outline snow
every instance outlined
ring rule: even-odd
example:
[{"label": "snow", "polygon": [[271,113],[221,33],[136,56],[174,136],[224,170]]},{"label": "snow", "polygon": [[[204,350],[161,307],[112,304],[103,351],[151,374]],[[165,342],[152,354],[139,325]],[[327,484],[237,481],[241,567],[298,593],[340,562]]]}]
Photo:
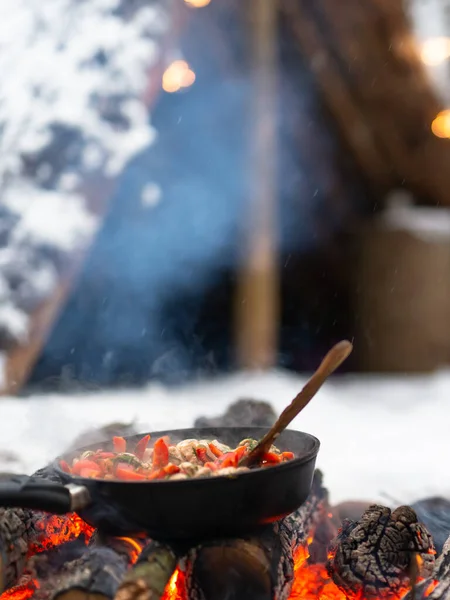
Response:
[{"label": "snow", "polygon": [[[0,182],[11,174],[20,174],[21,156],[38,152],[51,142],[54,124],[60,124],[81,131],[84,139],[93,147],[98,146],[107,171],[118,173],[134,154],[143,149],[151,140],[154,134],[148,119],[147,111],[141,98],[148,84],[148,72],[159,55],[158,38],[167,26],[167,15],[158,4],[142,7],[125,19],[120,13],[120,3],[116,0],[47,0],[44,7],[38,0],[9,0],[0,5],[0,70],[3,74],[0,95],[0,121],[3,125],[0,140]],[[118,127],[116,121],[111,118],[111,111],[126,118],[126,127]]]},{"label": "snow", "polygon": [[[308,431],[322,440],[317,465],[323,471],[332,502],[350,499],[366,499],[390,504],[389,497],[397,503],[408,503],[427,496],[439,494],[450,497],[450,484],[446,476],[450,446],[448,427],[450,416],[450,372],[441,372],[431,376],[411,377],[378,377],[350,376],[329,381],[305,410],[294,422],[293,428]],[[264,374],[239,373],[233,376],[174,389],[152,384],[143,390],[104,391],[70,396],[50,395],[22,399],[6,398],[1,400],[0,449],[15,452],[20,459],[17,464],[0,464],[0,469],[33,472],[66,448],[79,434],[87,429],[117,421],[137,423],[140,431],[189,427],[198,415],[219,415],[231,403],[242,396],[270,401],[279,413],[304,384],[305,379],[283,371],[275,371]]]},{"label": "snow", "polygon": [[12,247],[24,244],[34,244],[38,246],[55,246],[61,251],[70,252],[75,248],[80,247],[86,239],[90,239],[96,228],[96,219],[85,210],[83,197],[76,194],[63,194],[50,190],[37,190],[33,187],[20,183],[15,186],[10,186],[4,193],[2,199],[3,205],[9,209],[14,214],[20,215],[17,225],[12,229],[7,251],[11,252]]},{"label": "snow", "polygon": [[152,183],[147,183],[144,187],[141,194],[141,202],[143,206],[148,208],[152,208],[156,206],[160,203],[162,196],[162,191],[160,187],[156,184]]},{"label": "snow", "polygon": [[29,314],[52,293],[72,262],[80,256],[95,234],[98,224],[80,191],[86,177],[94,172],[105,178],[117,177],[136,154],[153,142],[155,133],[150,123],[145,97],[149,84],[149,71],[160,56],[160,42],[169,25],[170,1],[148,3],[144,0],[131,4],[124,0],[48,0],[43,4],[38,0],[6,0],[0,4],[0,69],[2,76],[0,97],[0,350],[5,350],[13,342],[25,342],[28,336]]},{"label": "snow", "polygon": [[450,210],[439,207],[421,207],[413,205],[413,198],[409,193],[402,190],[398,190],[390,194],[386,200],[387,204],[387,209],[381,215],[381,222],[384,227],[391,230],[399,230],[406,231],[413,235],[417,238],[429,243],[436,243],[447,242],[450,238]]}]

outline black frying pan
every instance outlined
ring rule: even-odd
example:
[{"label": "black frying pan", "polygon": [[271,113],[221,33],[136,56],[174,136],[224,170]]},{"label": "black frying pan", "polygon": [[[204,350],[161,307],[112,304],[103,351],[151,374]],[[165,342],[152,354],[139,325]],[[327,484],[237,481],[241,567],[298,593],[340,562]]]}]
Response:
[{"label": "black frying pan", "polygon": [[[245,535],[292,512],[302,505],[310,492],[316,459],[320,444],[318,439],[306,433],[286,429],[276,441],[281,451],[293,451],[297,458],[270,468],[257,469],[231,477],[224,476],[173,481],[130,482],[88,479],[68,475],[59,468],[59,460],[55,462],[55,468],[65,485],[23,476],[0,482],[0,506],[30,508],[61,514],[75,511],[89,524],[113,535],[135,534],[145,532],[153,539],[163,541],[179,541]],[[152,432],[152,440],[168,435],[172,442],[193,438],[202,439],[217,439],[233,447],[245,438],[261,439],[267,429],[256,427],[237,428],[210,428]],[[110,442],[88,446],[61,457],[71,464],[72,459],[85,450],[111,449]],[[127,438],[131,446],[141,438],[141,434]]]}]

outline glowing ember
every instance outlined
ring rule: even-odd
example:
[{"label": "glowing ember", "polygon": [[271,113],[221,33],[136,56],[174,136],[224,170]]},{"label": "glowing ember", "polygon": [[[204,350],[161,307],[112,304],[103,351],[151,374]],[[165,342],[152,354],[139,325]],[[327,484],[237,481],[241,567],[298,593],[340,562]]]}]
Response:
[{"label": "glowing ember", "polygon": [[118,540],[121,540],[129,544],[132,548],[129,557],[131,564],[135,564],[145,544],[145,541],[141,544],[136,540],[132,538],[124,537],[119,537]]},{"label": "glowing ember", "polygon": [[33,596],[36,591],[40,587],[38,581],[33,579],[28,576],[24,576],[21,583],[5,592],[0,596],[1,600],[27,600],[33,597]]},{"label": "glowing ember", "polygon": [[84,533],[86,543],[90,538],[95,530],[76,514],[72,514],[62,516],[54,515],[44,517],[36,523],[35,528],[39,533],[37,538],[30,546],[28,555],[31,556],[38,553],[49,550],[77,538]]},{"label": "glowing ember", "polygon": [[437,580],[433,580],[429,585],[425,591],[424,594],[425,597],[428,597],[435,589],[439,583]]}]

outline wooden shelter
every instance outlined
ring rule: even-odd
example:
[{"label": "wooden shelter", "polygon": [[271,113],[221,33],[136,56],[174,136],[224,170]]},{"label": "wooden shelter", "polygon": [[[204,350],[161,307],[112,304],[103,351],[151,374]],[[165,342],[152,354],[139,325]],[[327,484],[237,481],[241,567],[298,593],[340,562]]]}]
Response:
[{"label": "wooden shelter", "polygon": [[[278,197],[276,163],[278,148],[277,127],[279,58],[283,35],[289,35],[296,42],[299,54],[320,94],[325,123],[313,123],[307,132],[298,132],[298,143],[306,164],[314,171],[314,159],[321,160],[321,149],[313,131],[330,125],[334,128],[343,152],[355,166],[366,187],[370,205],[380,207],[389,191],[400,187],[408,189],[424,204],[450,206],[450,142],[435,136],[431,129],[431,122],[443,108],[422,64],[403,0],[347,0],[344,4],[331,0],[279,0],[273,3],[260,0],[213,2],[206,9],[177,13],[168,44],[173,47],[186,19],[202,18],[204,26],[225,36],[222,24],[230,14],[243,20],[247,25],[249,66],[253,79],[254,100],[252,104],[252,158],[249,163],[248,210],[244,210],[243,227],[242,250],[235,307],[236,339],[238,363],[246,368],[268,368],[276,362],[280,313],[279,299],[280,281],[276,220]],[[65,300],[81,263],[81,256],[78,264],[61,284],[51,299],[37,310],[33,318],[31,341],[26,346],[13,348],[8,355],[4,393],[17,392],[26,379]],[[105,213],[111,184],[99,175],[84,184],[84,193],[90,204],[96,205],[98,214]],[[352,215],[347,209],[348,199],[335,168],[329,165],[331,182],[327,201],[332,214]],[[163,65],[160,61],[151,69],[146,105],[151,107],[159,91]],[[224,69],[229,68],[225,49]]]}]

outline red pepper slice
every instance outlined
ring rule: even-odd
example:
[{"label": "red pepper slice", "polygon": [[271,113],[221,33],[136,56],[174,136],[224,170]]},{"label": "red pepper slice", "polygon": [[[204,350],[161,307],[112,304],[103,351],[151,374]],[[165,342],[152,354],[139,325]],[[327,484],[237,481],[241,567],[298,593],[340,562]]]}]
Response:
[{"label": "red pepper slice", "polygon": [[159,468],[164,467],[168,464],[169,460],[169,450],[168,446],[163,438],[159,438],[154,444],[153,455],[153,460],[152,462],[154,470]]},{"label": "red pepper slice", "polygon": [[117,478],[129,481],[142,481],[147,479],[147,476],[136,472],[136,471],[128,469],[123,466],[119,464],[116,468],[115,472]]},{"label": "red pepper slice", "polygon": [[71,474],[72,471],[69,465],[65,460],[61,460],[59,464],[62,471],[67,472],[65,473]]},{"label": "red pepper slice", "polygon": [[277,464],[281,462],[281,457],[273,452],[267,452],[263,455],[262,460],[262,462],[264,462],[272,464]]},{"label": "red pepper slice", "polygon": [[142,460],[146,449],[150,440],[151,435],[145,435],[136,445],[134,451],[134,453],[138,459]]},{"label": "red pepper slice", "polygon": [[237,467],[240,461],[247,451],[247,446],[240,446],[234,451],[224,454],[220,460],[219,458],[219,463],[222,468],[231,467]]},{"label": "red pepper slice", "polygon": [[208,445],[212,453],[218,458],[220,458],[224,454],[214,443],[210,442]]},{"label": "red pepper slice", "polygon": [[199,448],[195,448],[195,453],[198,459],[202,461],[203,463],[208,462],[209,458],[207,452],[207,450],[203,447],[197,447]]},{"label": "red pepper slice", "polygon": [[212,462],[207,462],[203,465],[208,468],[212,471],[216,471],[220,468],[219,467],[216,463]]},{"label": "red pepper slice", "polygon": [[166,475],[166,474],[163,468],[156,470],[147,477],[148,480],[163,479]]},{"label": "red pepper slice", "polygon": [[177,466],[172,464],[168,464],[168,465],[162,468],[156,470],[147,477],[148,480],[154,480],[163,479],[168,476],[179,473],[181,469]]},{"label": "red pepper slice", "polygon": [[235,451],[237,458],[239,464],[240,461],[248,451],[248,447],[244,445],[245,446],[239,446]]},{"label": "red pepper slice", "polygon": [[101,475],[101,471],[98,469],[83,468],[80,472],[80,476],[84,478],[97,478]]},{"label": "red pepper slice", "polygon": [[90,469],[99,470],[99,465],[95,462],[91,460],[87,459],[82,459],[84,460],[79,460],[72,468],[72,474],[76,475],[80,475],[82,469]]},{"label": "red pepper slice", "polygon": [[95,458],[102,459],[114,458],[116,455],[116,453],[112,452],[101,451],[95,454]]},{"label": "red pepper slice", "polygon": [[113,445],[115,452],[119,453],[123,453],[126,452],[126,445],[127,447],[126,440],[122,437],[116,436],[114,437],[113,438]]},{"label": "red pepper slice", "polygon": [[180,468],[176,465],[172,464],[170,464],[168,465],[162,469],[166,475],[171,475],[176,474],[180,472]]},{"label": "red pepper slice", "polygon": [[220,460],[220,464],[221,468],[234,467],[236,467],[238,462],[238,458],[235,452],[230,452],[223,455],[222,460]]},{"label": "red pepper slice", "polygon": [[285,451],[286,452],[282,452],[281,455],[284,461],[285,460],[290,460],[294,459],[295,456],[293,452]]}]

